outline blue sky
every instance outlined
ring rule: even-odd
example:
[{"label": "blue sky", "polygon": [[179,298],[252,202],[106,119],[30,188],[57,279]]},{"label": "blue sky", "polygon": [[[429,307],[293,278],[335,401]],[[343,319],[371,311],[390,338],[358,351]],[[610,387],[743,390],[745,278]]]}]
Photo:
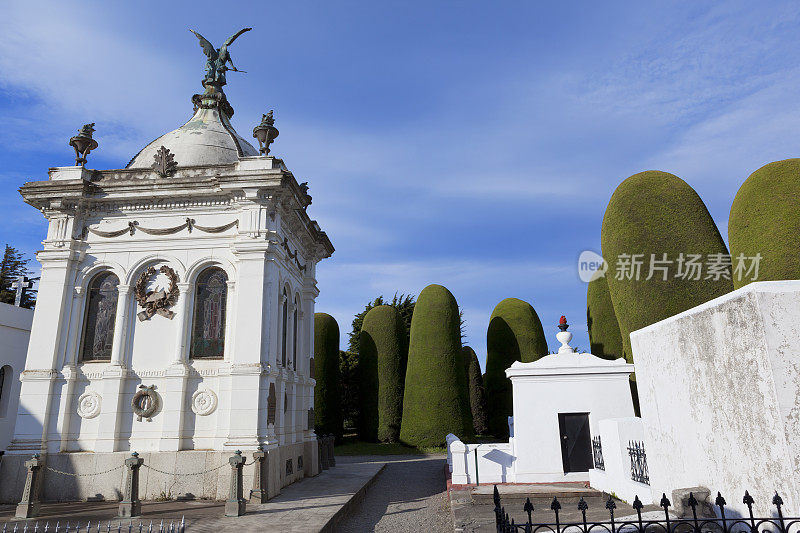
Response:
[{"label": "blue sky", "polygon": [[42,215],[22,202],[16,190],[25,181],[47,179],[46,168],[73,163],[68,140],[83,123],[95,121],[100,148],[90,156],[90,168],[120,168],[147,142],[186,121],[191,111],[190,96],[200,90],[204,59],[190,26],[217,44],[244,25],[255,28],[231,47],[234,62],[248,74],[229,73],[226,92],[236,110],[233,125],[246,137],[265,110],[274,109],[281,136],[272,147],[301,181],[309,180],[314,202],[309,211],[327,232],[338,251],[317,267],[320,293],[317,310],[332,313],[340,323],[343,345],[354,313],[378,294],[417,293],[432,282],[448,286],[465,312],[468,341],[484,360],[486,327],[493,307],[505,297],[519,297],[534,304],[554,350],[557,318],[566,313],[579,346],[586,349],[585,286],[577,276],[576,260],[582,249],[598,250],[603,211],[615,187],[627,176],[649,168],[672,172],[686,180],[704,199],[726,240],[729,207],[742,180],[766,162],[798,155],[800,114],[800,5],[787,2],[249,2],[80,2],[13,1],[5,3],[0,23],[0,179],[1,239],[30,254],[38,250],[46,228]]}]

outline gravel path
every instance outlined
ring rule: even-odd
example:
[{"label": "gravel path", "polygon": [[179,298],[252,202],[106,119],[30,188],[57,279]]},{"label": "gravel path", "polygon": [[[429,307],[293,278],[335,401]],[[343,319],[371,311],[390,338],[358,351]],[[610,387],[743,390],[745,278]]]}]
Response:
[{"label": "gravel path", "polygon": [[383,456],[381,457],[337,457],[337,461],[348,462],[378,461],[387,463],[386,467],[369,488],[363,500],[351,515],[337,525],[336,531],[345,533],[378,532],[412,532],[449,533],[454,531],[446,491],[445,469],[446,460],[444,456],[419,456],[411,457]]}]

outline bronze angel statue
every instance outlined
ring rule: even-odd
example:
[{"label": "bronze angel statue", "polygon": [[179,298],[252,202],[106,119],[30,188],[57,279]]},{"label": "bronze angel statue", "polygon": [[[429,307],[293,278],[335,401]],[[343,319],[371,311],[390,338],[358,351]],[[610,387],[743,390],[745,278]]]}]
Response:
[{"label": "bronze angel statue", "polygon": [[[225,72],[230,69],[236,72],[245,72],[237,70],[234,65],[226,48],[233,43],[240,35],[252,29],[253,28],[244,28],[227,39],[219,49],[215,49],[211,43],[196,31],[189,29],[199,40],[200,45],[204,53],[207,57],[206,70],[206,75],[203,81],[204,86],[211,85],[220,88],[226,84]],[[230,62],[230,68],[226,65]]]}]

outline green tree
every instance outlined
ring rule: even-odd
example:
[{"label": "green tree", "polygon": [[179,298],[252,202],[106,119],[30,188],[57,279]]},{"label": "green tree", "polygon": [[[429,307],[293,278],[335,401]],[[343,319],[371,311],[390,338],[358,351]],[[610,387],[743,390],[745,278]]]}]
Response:
[{"label": "green tree", "polygon": [[475,433],[481,435],[486,434],[487,426],[486,399],[480,365],[476,354],[472,348],[468,346],[464,346],[461,351],[462,357],[462,362],[465,366],[467,376],[473,427]]},{"label": "green tree", "polygon": [[[680,263],[682,257],[684,261],[691,255],[700,256],[700,267],[716,255],[727,256],[728,252],[716,225],[699,195],[685,182],[676,176],[662,171],[645,171],[628,178],[619,185],[611,197],[603,219],[601,237],[603,255],[609,266],[607,283],[622,337],[624,357],[633,363],[630,341],[630,333],[730,292],[733,287],[731,279],[708,277],[706,270],[699,276],[687,275],[689,266]],[[651,258],[672,261],[672,270],[649,273]],[[632,258],[635,253],[645,263],[637,276]]]},{"label": "green tree", "polygon": [[[14,305],[16,296],[16,291],[12,286],[17,280],[18,276],[29,276],[31,273],[27,266],[30,260],[14,248],[6,244],[4,254],[0,266],[0,302]],[[36,297],[36,290],[30,289],[26,289],[22,297],[21,306],[29,309],[35,307]]]},{"label": "green tree", "polygon": [[453,295],[442,285],[429,285],[420,294],[413,314],[406,375],[400,440],[404,443],[415,446],[436,446],[444,444],[447,433],[453,433],[462,438],[470,438],[473,432],[466,378],[460,353],[461,349],[459,308]]},{"label": "green tree", "polygon": [[[732,205],[728,223],[728,236],[734,269],[733,282],[734,288],[739,288],[753,281],[784,280],[800,280],[800,171],[800,159],[788,159],[769,163],[752,173],[738,191]],[[743,271],[737,271],[741,255]],[[758,275],[755,280],[755,264],[758,260]],[[760,260],[751,259],[760,255]]]},{"label": "green tree", "polygon": [[350,428],[356,428],[359,410],[358,384],[359,374],[358,368],[360,344],[360,334],[365,316],[372,308],[382,305],[389,305],[398,309],[405,326],[407,347],[412,315],[415,303],[414,295],[395,294],[390,303],[382,295],[367,303],[364,310],[356,314],[352,322],[352,327],[348,339],[348,350],[341,353],[340,365],[342,381],[341,385],[342,399],[342,405],[345,427]]},{"label": "green tree", "polygon": [[588,283],[587,292],[587,323],[591,349],[592,354],[605,359],[615,359],[623,357],[623,345],[620,330],[609,291],[606,277],[600,277]]},{"label": "green tree", "polygon": [[339,357],[339,330],[338,325],[333,317],[324,313],[315,313],[314,332],[314,346],[316,382],[314,393],[315,429],[322,434],[332,433],[337,437],[342,437],[343,431],[341,405]]},{"label": "green tree", "polygon": [[508,437],[508,426],[507,417],[512,415],[513,406],[511,381],[505,376],[505,370],[516,361],[532,362],[548,354],[547,343],[539,317],[531,305],[523,300],[508,297],[496,305],[491,316],[487,334],[487,357],[486,378],[484,382],[486,394],[488,425],[489,433],[498,437]]},{"label": "green tree", "polygon": [[359,419],[363,422],[365,440],[376,438],[383,442],[396,442],[399,438],[407,358],[407,341],[405,324],[397,308],[389,305],[380,305],[370,310],[364,318],[360,342],[360,368],[370,370],[361,373],[360,387],[361,405],[361,415]]}]

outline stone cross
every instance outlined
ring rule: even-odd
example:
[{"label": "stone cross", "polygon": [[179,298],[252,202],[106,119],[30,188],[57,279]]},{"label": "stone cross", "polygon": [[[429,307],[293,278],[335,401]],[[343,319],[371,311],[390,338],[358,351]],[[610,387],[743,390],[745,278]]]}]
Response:
[{"label": "stone cross", "polygon": [[10,287],[15,290],[15,301],[14,305],[18,307],[21,305],[21,301],[26,289],[29,289],[33,287],[33,281],[28,279],[25,275],[18,275]]},{"label": "stone cross", "polygon": [[15,514],[16,518],[29,518],[38,516],[40,507],[39,493],[41,482],[41,475],[40,471],[44,462],[40,459],[40,455],[37,453],[29,460],[24,463],[27,470],[27,475],[22,497],[22,499],[17,506]]},{"label": "stone cross", "polygon": [[267,453],[260,443],[257,451],[253,453],[254,470],[253,481],[253,487],[250,493],[250,503],[266,503],[268,500],[267,486],[268,474],[266,470],[267,462]]},{"label": "stone cross", "polygon": [[243,476],[242,471],[245,460],[241,451],[237,450],[234,455],[229,458],[229,463],[231,467],[231,473],[229,497],[225,504],[224,515],[228,517],[235,517],[245,515],[246,501],[243,497]]},{"label": "stone cross", "polygon": [[119,505],[118,517],[135,517],[141,515],[141,502],[139,499],[139,469],[143,463],[143,459],[139,458],[138,453],[134,451],[129,458],[124,461],[127,472],[126,484],[124,488],[124,496]]}]

